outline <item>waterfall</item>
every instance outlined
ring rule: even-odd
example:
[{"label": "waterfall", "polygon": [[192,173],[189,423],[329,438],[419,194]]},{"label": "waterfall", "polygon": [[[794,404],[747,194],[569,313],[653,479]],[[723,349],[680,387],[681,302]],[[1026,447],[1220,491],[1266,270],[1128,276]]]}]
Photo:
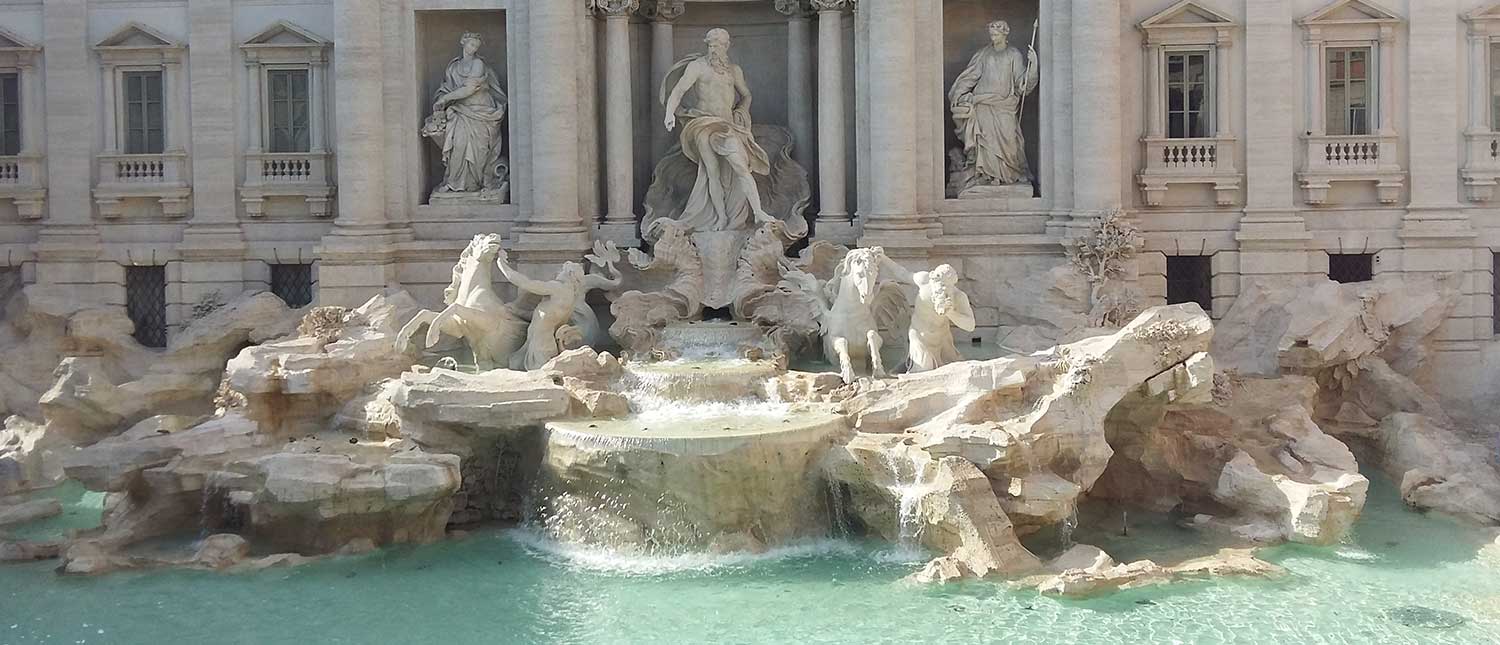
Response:
[{"label": "waterfall", "polygon": [[831,526],[831,537],[838,539],[847,539],[851,537],[851,531],[844,496],[844,489],[843,484],[831,478],[825,479],[828,491]]},{"label": "waterfall", "polygon": [[929,487],[923,480],[924,471],[923,463],[919,461],[916,451],[904,450],[906,457],[904,467],[894,456],[894,448],[883,453],[886,464],[893,476],[893,483],[889,488],[898,500],[898,546],[903,550],[915,550],[920,548],[920,542],[925,526],[919,513],[921,499]]},{"label": "waterfall", "polygon": [[1064,552],[1076,545],[1072,536],[1077,527],[1079,520],[1077,507],[1075,507],[1070,513],[1060,524],[1057,533],[1058,540],[1060,548],[1060,552]]}]

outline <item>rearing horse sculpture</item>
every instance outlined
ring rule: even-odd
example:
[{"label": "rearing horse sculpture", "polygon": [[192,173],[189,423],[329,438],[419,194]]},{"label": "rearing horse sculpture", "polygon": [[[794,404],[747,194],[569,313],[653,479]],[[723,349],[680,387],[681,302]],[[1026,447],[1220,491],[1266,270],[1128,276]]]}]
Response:
[{"label": "rearing horse sculpture", "polygon": [[[899,327],[901,319],[908,309],[906,297],[896,281],[910,283],[912,274],[885,256],[882,247],[852,249],[839,263],[832,278],[824,287],[828,308],[823,318],[823,346],[826,360],[838,366],[844,383],[853,383],[855,379],[854,363],[869,360],[874,378],[883,378],[886,373],[880,353],[883,342],[879,332],[881,327],[892,328]],[[881,281],[882,270],[893,280]]]},{"label": "rearing horse sculpture", "polygon": [[513,354],[525,344],[528,322],[511,309],[495,292],[492,273],[497,267],[497,259],[502,249],[500,236],[493,234],[477,235],[463,252],[453,271],[452,283],[444,292],[445,309],[440,312],[422,310],[399,331],[396,350],[405,353],[413,336],[425,325],[429,325],[424,346],[431,347],[445,334],[463,339],[472,352],[477,368],[482,371],[509,366]]}]

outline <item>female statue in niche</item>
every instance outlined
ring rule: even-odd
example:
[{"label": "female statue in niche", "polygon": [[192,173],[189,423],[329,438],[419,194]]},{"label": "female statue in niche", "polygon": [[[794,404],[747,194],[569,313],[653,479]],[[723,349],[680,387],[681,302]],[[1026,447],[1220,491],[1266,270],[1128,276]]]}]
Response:
[{"label": "female statue in niche", "polygon": [[431,116],[424,125],[422,133],[440,146],[445,171],[443,180],[434,191],[434,195],[450,193],[479,193],[508,192],[508,165],[502,154],[502,123],[505,117],[507,97],[494,71],[477,53],[482,43],[481,35],[470,32],[461,37],[462,56],[452,59],[447,66],[443,82],[436,92]]}]

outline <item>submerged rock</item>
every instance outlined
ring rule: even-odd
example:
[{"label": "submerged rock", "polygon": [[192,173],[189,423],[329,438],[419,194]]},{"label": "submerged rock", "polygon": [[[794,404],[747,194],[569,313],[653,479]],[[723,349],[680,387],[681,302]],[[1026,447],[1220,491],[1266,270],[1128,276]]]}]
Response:
[{"label": "submerged rock", "polygon": [[56,499],[45,498],[9,505],[0,502],[0,527],[25,523],[56,516],[61,514],[63,510],[60,501]]},{"label": "submerged rock", "polygon": [[1461,615],[1450,611],[1436,609],[1412,605],[1386,609],[1385,614],[1388,619],[1410,627],[1416,627],[1434,629],[1452,629],[1465,623],[1467,619]]}]

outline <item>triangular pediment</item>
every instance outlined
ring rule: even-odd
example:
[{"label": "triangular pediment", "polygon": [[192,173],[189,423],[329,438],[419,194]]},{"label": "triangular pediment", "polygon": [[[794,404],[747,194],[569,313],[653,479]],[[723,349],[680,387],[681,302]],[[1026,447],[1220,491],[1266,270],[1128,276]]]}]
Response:
[{"label": "triangular pediment", "polygon": [[37,46],[6,29],[0,26],[0,50],[13,50],[36,51],[40,49]]},{"label": "triangular pediment", "polygon": [[114,32],[97,44],[96,48],[146,49],[151,48],[178,48],[182,46],[169,37],[151,28],[136,22],[130,22]]},{"label": "triangular pediment", "polygon": [[1495,1],[1484,5],[1465,14],[1465,19],[1469,21],[1491,21],[1500,20],[1500,1]]},{"label": "triangular pediment", "polygon": [[1401,18],[1393,12],[1367,0],[1339,0],[1307,16],[1298,22],[1304,25],[1321,24],[1382,23],[1400,22]]},{"label": "triangular pediment", "polygon": [[282,20],[274,23],[264,30],[244,42],[241,46],[250,47],[323,47],[328,45],[329,41],[308,30],[293,23]]},{"label": "triangular pediment", "polygon": [[1140,27],[1144,29],[1172,27],[1226,27],[1235,25],[1234,19],[1191,0],[1183,0],[1141,22]]}]

